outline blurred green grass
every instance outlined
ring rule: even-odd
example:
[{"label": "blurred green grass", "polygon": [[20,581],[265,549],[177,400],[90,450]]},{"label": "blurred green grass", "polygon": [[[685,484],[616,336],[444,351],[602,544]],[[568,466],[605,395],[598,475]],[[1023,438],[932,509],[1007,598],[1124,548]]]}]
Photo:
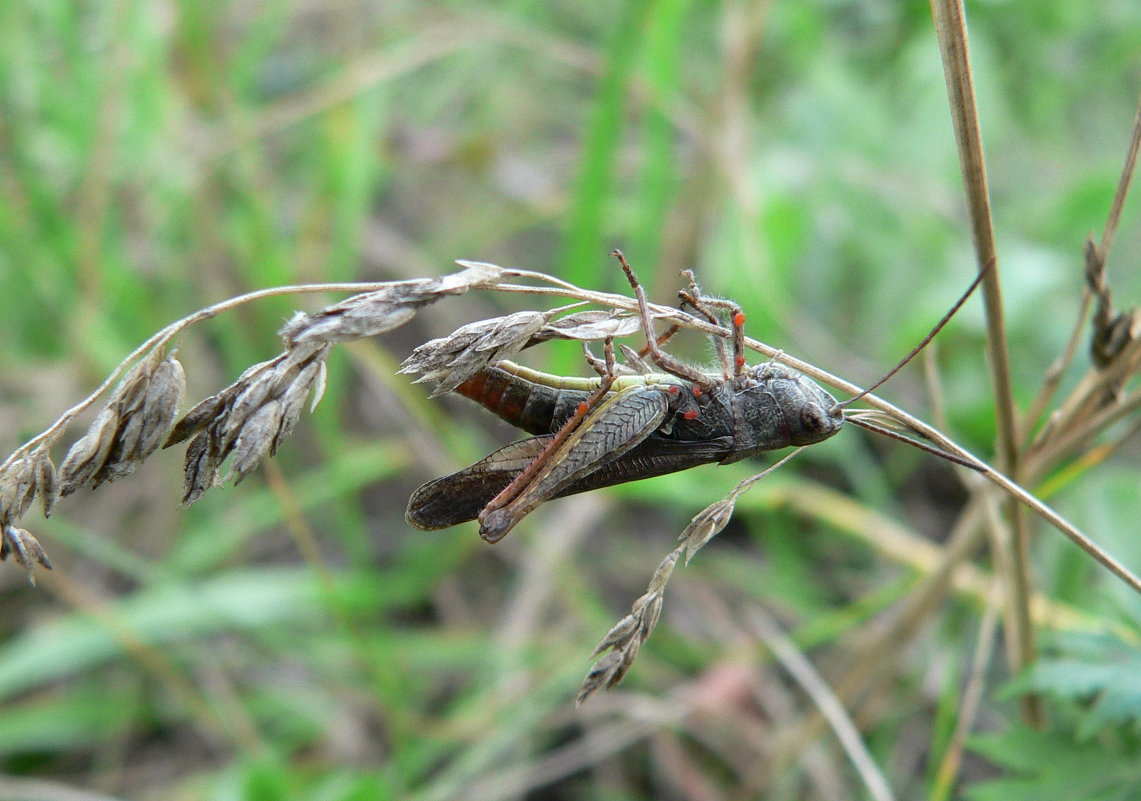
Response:
[{"label": "blurred green grass", "polygon": [[[974,269],[939,59],[925,5],[631,1],[622,4],[61,2],[0,3],[0,297],[0,427],[5,453],[49,423],[155,329],[206,304],[250,289],[291,282],[396,279],[441,274],[459,257],[544,270],[592,288],[622,290],[607,250],[622,246],[658,301],[670,300],[682,268],[695,267],[706,289],[743,303],[752,335],[864,384],[917,342],[968,281]],[[740,651],[729,624],[709,622],[707,592],[763,600],[814,646],[837,641],[847,620],[886,608],[903,573],[861,541],[762,499],[743,503],[740,520],[671,586],[665,619],[624,686],[634,693],[572,718],[568,705],[592,644],[629,605],[683,523],[746,472],[707,468],[552,506],[494,550],[480,544],[471,529],[425,534],[403,524],[403,502],[419,481],[480,456],[508,432],[461,403],[430,402],[393,369],[416,343],[507,307],[497,298],[466,296],[423,313],[414,326],[333,359],[328,395],[267,472],[178,513],[178,457],[164,453],[135,478],[68,500],[51,521],[28,520],[61,568],[33,593],[14,569],[1,570],[0,767],[6,775],[60,778],[134,798],[454,798],[480,780],[487,797],[505,797],[517,779],[538,798],[646,798],[653,784],[635,766],[668,764],[660,737],[709,743],[707,723],[677,720],[629,741],[622,776],[556,767],[576,729],[606,726],[605,706],[659,702]],[[1141,8],[1121,0],[1097,7],[1012,0],[970,6],[972,40],[1018,387],[1025,403],[1063,343],[1081,291],[1081,241],[1104,224],[1136,104]],[[898,488],[921,458],[848,431],[801,460],[810,477],[848,488],[868,507],[936,533],[954,509],[954,490]],[[274,332],[300,301],[274,299],[204,324],[181,343],[194,400],[277,351]],[[938,341],[946,405],[957,438],[984,454],[993,436],[980,311],[968,307]],[[1058,506],[1133,565],[1133,453],[1086,477]],[[1035,561],[1044,586],[1094,615],[1136,608],[1056,535],[1042,535]],[[1127,213],[1110,266],[1116,295],[1127,306],[1141,291],[1132,263],[1141,225]],[[901,788],[925,788],[888,716],[869,738]],[[974,629],[949,616],[923,644],[953,668],[967,659]],[[883,393],[927,417],[920,379],[909,373]],[[936,698],[902,715],[933,743],[940,741]],[[582,370],[573,348],[531,356],[537,367]],[[915,693],[924,669],[904,663],[897,684]],[[802,783],[788,779],[769,798],[805,798]],[[527,772],[575,779],[528,786]]]}]

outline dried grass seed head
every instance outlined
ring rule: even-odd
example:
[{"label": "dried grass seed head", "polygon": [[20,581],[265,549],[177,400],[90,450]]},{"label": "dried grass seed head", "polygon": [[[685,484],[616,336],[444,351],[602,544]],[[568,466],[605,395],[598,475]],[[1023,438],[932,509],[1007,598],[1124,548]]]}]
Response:
[{"label": "dried grass seed head", "polygon": [[62,464],[59,478],[60,494],[65,496],[86,485],[96,485],[132,473],[141,462],[155,451],[169,432],[185,390],[185,373],[173,352],[162,359],[162,350],[157,348],[148,354],[127,374],[100,411],[84,436],[72,446]]},{"label": "dried grass seed head", "polygon": [[35,486],[40,499],[42,512],[45,518],[49,517],[60,494],[60,490],[57,470],[46,447],[41,446],[32,454],[36,471]]},{"label": "dried grass seed head", "polygon": [[531,342],[533,337],[546,323],[549,318],[547,314],[533,311],[522,311],[504,316],[470,323],[443,337],[431,340],[416,348],[402,364],[399,372],[406,374],[421,374],[415,383],[436,382],[431,398],[452,391],[468,378],[495,362],[505,359],[521,350]]},{"label": "dried grass seed head", "polygon": [[609,338],[615,338],[634,335],[642,331],[640,319],[626,312],[611,310],[587,310],[569,314],[548,323],[534,336],[536,340],[564,339],[584,341],[599,341]]},{"label": "dried grass seed head", "polygon": [[66,455],[60,468],[60,495],[66,497],[90,482],[105,462],[114,442],[114,436],[119,424],[119,418],[117,410],[113,405],[109,404],[101,409],[83,437],[74,443]]},{"label": "dried grass seed head", "polygon": [[462,294],[473,288],[483,288],[495,285],[515,273],[496,266],[480,262],[458,262],[466,269],[437,278],[393,282],[377,290],[353,296],[311,315],[299,312],[292,317],[279,332],[288,348],[311,343],[334,343],[350,341],[390,331],[408,322],[421,307],[433,303],[444,296]]},{"label": "dried grass seed head", "polygon": [[331,347],[328,343],[311,342],[300,344],[270,360],[253,366],[242,373],[234,383],[198,404],[176,425],[167,445],[194,434],[186,452],[182,503],[184,507],[196,501],[210,488],[219,482],[218,473],[226,457],[233,456],[229,477],[239,482],[257,467],[265,456],[273,454],[295,425],[308,397],[313,396],[314,407],[323,390],[325,373],[325,360]]},{"label": "dried grass seed head", "polygon": [[36,466],[32,456],[25,454],[9,462],[0,473],[0,524],[4,524],[21,518],[34,499],[36,490]]},{"label": "dried grass seed head", "polygon": [[44,550],[36,538],[27,530],[14,526],[6,524],[0,527],[0,561],[7,560],[10,555],[25,571],[30,584],[35,585],[34,569],[37,564],[47,569],[52,569],[52,565]]},{"label": "dried grass seed head", "polygon": [[692,518],[690,522],[679,536],[685,547],[685,561],[687,565],[697,551],[724,529],[733,515],[736,499],[736,495],[730,495],[711,504]]},{"label": "dried grass seed head", "polygon": [[35,585],[34,564],[50,569],[52,565],[38,540],[29,532],[12,524],[22,517],[38,495],[45,517],[49,515],[59,493],[56,470],[45,447],[41,446],[30,453],[20,453],[9,460],[0,471],[0,560],[6,560],[10,554],[25,570],[30,583]]}]

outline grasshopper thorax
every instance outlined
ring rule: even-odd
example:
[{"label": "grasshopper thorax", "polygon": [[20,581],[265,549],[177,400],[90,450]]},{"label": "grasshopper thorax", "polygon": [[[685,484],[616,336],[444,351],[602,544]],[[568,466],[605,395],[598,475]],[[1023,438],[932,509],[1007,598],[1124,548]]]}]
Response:
[{"label": "grasshopper thorax", "polygon": [[810,445],[831,437],[842,428],[844,421],[843,410],[835,399],[811,380],[776,361],[748,368],[743,375],[733,379],[733,453],[721,463],[728,463],[763,452],[791,446]]}]

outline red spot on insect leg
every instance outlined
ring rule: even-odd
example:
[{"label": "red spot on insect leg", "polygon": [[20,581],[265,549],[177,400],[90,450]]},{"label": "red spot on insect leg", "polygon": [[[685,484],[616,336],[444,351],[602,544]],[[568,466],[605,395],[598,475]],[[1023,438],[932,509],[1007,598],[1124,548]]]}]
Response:
[{"label": "red spot on insect leg", "polygon": [[585,415],[588,409],[587,403],[583,402],[577,405],[577,415]]},{"label": "red spot on insect leg", "polygon": [[698,416],[699,412],[696,410],[688,410],[682,413],[682,417],[687,420],[693,420]]},{"label": "red spot on insect leg", "polygon": [[739,355],[735,357],[735,362],[738,367],[744,366],[746,359],[743,355]]},{"label": "red spot on insect leg", "polygon": [[733,325],[739,328],[743,326],[745,322],[746,318],[743,312],[738,311],[733,317]]}]

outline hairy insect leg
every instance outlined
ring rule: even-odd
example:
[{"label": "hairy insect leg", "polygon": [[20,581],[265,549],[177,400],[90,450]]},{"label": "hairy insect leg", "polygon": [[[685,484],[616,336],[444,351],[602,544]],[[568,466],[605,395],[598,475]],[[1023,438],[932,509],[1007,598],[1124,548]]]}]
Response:
[{"label": "hairy insect leg", "polygon": [[531,487],[537,476],[541,474],[559,449],[579,427],[583,421],[610,391],[616,377],[616,363],[612,338],[608,337],[604,340],[604,368],[599,385],[578,407],[575,412],[551,438],[544,449],[497,495],[482,509],[478,518],[481,524],[480,534],[486,541],[493,543],[505,536],[518,520],[513,518],[508,525],[505,520],[491,526],[485,521],[504,517],[495,513],[510,505],[514,500]]},{"label": "hairy insect leg", "polygon": [[607,367],[604,359],[600,359],[594,355],[590,349],[588,342],[583,342],[582,346],[584,358],[589,366],[601,377],[605,377]]},{"label": "hairy insect leg", "polygon": [[636,373],[646,375],[654,372],[651,366],[644,359],[645,354],[630,347],[624,344],[620,344],[619,346],[629,366],[633,368]]},{"label": "hairy insect leg", "polygon": [[740,306],[732,300],[714,298],[704,295],[696,282],[695,276],[692,270],[686,270],[682,273],[689,281],[689,292],[681,291],[678,295],[713,324],[721,325],[721,320],[708,308],[717,308],[725,311],[731,324],[733,350],[732,369],[722,341],[719,337],[715,338],[715,345],[725,378],[729,378],[731,369],[734,376],[740,376],[744,374],[746,362],[744,342],[744,328],[745,316]]},{"label": "hairy insect leg", "polygon": [[636,352],[623,345],[619,345],[628,363],[626,365],[615,363],[610,367],[605,358],[599,359],[590,349],[589,342],[583,342],[582,347],[585,361],[601,378],[610,375],[623,375],[644,374],[652,372]]},{"label": "hairy insect leg", "polygon": [[[699,315],[712,325],[720,326],[722,321],[702,304],[701,300],[703,296],[698,285],[693,270],[683,270],[681,274],[689,280],[689,290],[679,290],[678,295],[682,302],[679,307],[690,306]],[[727,380],[731,374],[730,358],[725,346],[724,338],[717,336],[711,336],[717,354],[723,377]]]},{"label": "hairy insect leg", "polygon": [[[683,326],[678,323],[674,323],[662,334],[656,337],[656,341],[659,347],[664,345],[682,330]],[[677,307],[679,311],[684,311],[690,304],[683,290],[678,292],[680,301]],[[650,347],[648,344],[638,351],[639,362],[650,355]],[[720,325],[715,319],[708,320],[715,325]],[[625,346],[623,346],[625,354]],[[653,372],[649,370],[645,372]]]},{"label": "hairy insect leg", "polygon": [[618,260],[635,294],[646,337],[646,346],[652,361],[666,372],[693,383],[704,392],[709,392],[714,388],[710,378],[694,368],[671,356],[662,350],[654,333],[653,324],[645,291],[622,252],[616,249],[610,254]]},{"label": "hairy insect leg", "polygon": [[718,361],[721,365],[721,373],[728,381],[729,375],[743,375],[745,371],[745,313],[734,301],[712,298],[703,294],[692,269],[685,269],[680,273],[689,279],[689,291],[682,290],[677,294],[713,325],[721,325],[721,318],[711,312],[708,307],[719,308],[728,311],[729,321],[733,330],[733,358],[731,362],[725,348],[725,342],[719,337],[713,337],[713,346],[717,351]]}]

